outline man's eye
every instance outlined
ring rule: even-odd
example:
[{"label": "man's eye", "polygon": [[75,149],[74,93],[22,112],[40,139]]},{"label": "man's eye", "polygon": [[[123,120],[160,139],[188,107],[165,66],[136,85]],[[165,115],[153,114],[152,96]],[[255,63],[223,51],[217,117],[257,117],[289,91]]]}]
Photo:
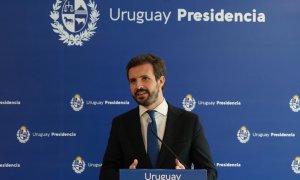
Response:
[{"label": "man's eye", "polygon": [[131,85],[132,84],[133,84],[137,81],[135,80],[131,80],[129,81]]},{"label": "man's eye", "polygon": [[149,79],[147,78],[149,77],[142,77],[142,81],[143,79],[144,81]]}]

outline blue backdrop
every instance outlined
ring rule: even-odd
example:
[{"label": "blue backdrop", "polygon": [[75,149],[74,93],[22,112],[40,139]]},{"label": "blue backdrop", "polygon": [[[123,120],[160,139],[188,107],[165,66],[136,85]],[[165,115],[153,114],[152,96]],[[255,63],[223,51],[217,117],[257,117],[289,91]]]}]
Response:
[{"label": "blue backdrop", "polygon": [[131,97],[125,71],[125,67],[130,58],[140,54],[153,53],[163,58],[167,66],[167,82],[164,94],[166,99],[174,105],[192,111],[200,116],[212,153],[221,180],[238,179],[248,180],[259,179],[300,179],[300,104],[299,100],[300,90],[299,78],[300,56],[300,2],[296,0],[249,1],[185,0],[178,1],[164,0],[124,0],[120,1],[92,0],[50,0],[44,1],[30,0],[28,1],[4,1],[0,13],[1,26],[0,63],[0,126],[0,179],[97,179],[108,137],[112,118],[137,106]]}]

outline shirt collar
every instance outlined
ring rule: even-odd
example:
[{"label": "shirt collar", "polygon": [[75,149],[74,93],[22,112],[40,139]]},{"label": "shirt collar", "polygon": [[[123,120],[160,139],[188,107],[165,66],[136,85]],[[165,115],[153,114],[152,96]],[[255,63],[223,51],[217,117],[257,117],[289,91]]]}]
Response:
[{"label": "shirt collar", "polygon": [[[154,110],[163,115],[166,116],[168,111],[168,105],[165,99],[164,99],[162,103],[155,108]],[[145,107],[141,105],[139,105],[139,112],[140,118],[146,111],[150,110]]]}]

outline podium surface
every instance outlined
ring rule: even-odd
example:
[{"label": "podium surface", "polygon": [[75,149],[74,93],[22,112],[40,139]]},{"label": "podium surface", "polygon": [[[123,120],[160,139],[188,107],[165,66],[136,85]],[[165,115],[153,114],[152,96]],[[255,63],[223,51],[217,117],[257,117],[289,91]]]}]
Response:
[{"label": "podium surface", "polygon": [[120,169],[120,180],[158,180],[156,179],[165,180],[207,180],[207,171],[202,169],[188,170],[165,169],[138,169],[134,170],[126,169]]}]

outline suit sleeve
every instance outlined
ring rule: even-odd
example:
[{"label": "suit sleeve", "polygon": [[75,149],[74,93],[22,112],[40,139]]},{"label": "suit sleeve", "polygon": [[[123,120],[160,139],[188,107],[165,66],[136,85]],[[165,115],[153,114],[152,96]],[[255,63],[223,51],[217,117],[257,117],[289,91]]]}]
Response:
[{"label": "suit sleeve", "polygon": [[199,120],[198,115],[195,122],[194,131],[194,135],[193,139],[192,146],[191,158],[196,169],[207,169],[208,176],[208,180],[216,180],[217,178],[217,172],[210,154],[210,150],[209,145],[205,137],[203,128],[202,127]]},{"label": "suit sleeve", "polygon": [[118,132],[117,128],[118,128],[116,119],[114,119],[112,125],[107,147],[104,156],[102,166],[100,172],[99,180],[118,180],[119,178],[119,170],[122,166],[123,158],[122,156],[120,143],[118,137]]}]

